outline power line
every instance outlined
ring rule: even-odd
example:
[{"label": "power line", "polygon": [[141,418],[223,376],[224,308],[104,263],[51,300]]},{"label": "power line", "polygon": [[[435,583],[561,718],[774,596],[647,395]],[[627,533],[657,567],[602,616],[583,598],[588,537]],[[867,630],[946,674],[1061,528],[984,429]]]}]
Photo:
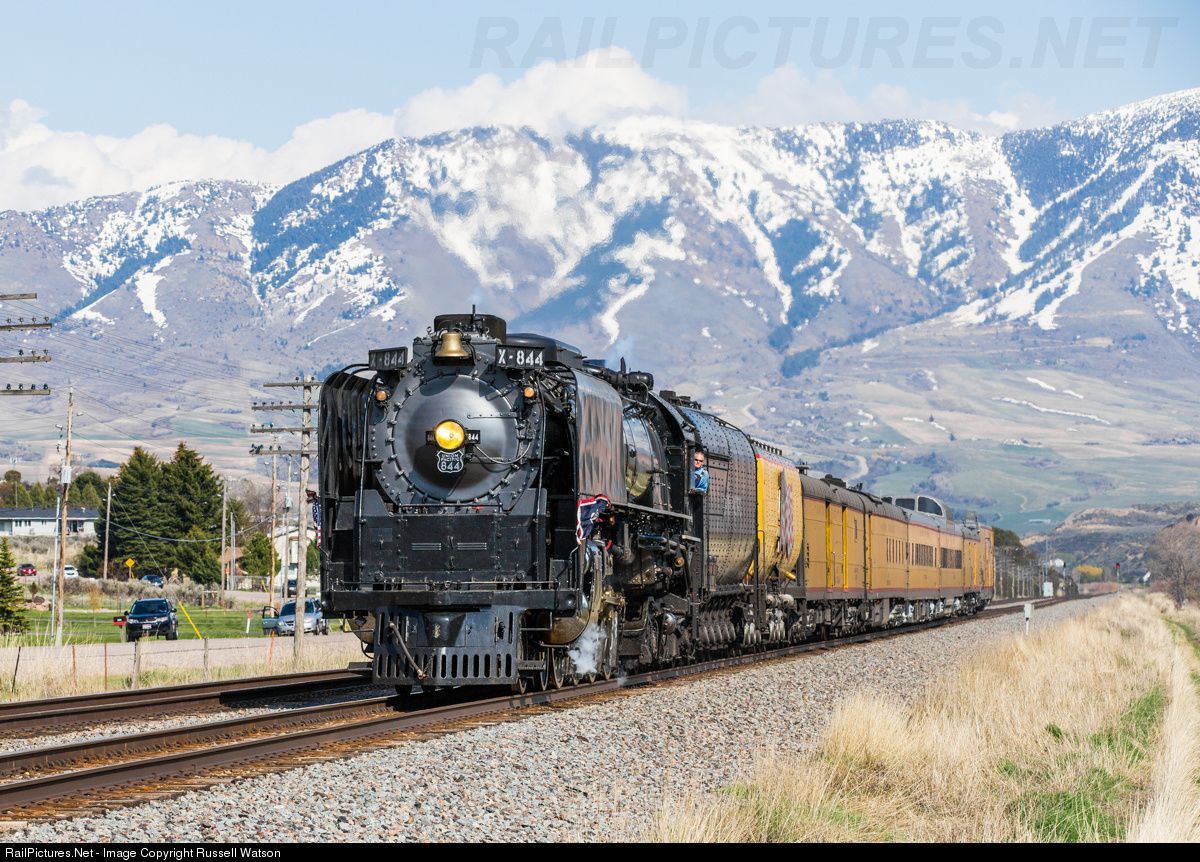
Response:
[{"label": "power line", "polygon": [[[106,382],[127,388],[130,382],[129,375],[115,371],[110,367],[103,367],[89,357],[80,358],[72,357],[70,363],[71,367],[85,370]],[[180,381],[178,374],[171,376],[165,368],[158,376],[149,376],[140,372],[136,377],[150,388],[161,390],[177,396],[181,395],[179,388]],[[222,395],[217,393],[210,392],[205,394],[195,394],[194,400],[206,403],[217,403],[240,410],[245,409],[246,401]],[[118,413],[126,411],[111,405],[106,405]],[[221,382],[209,377],[214,386]],[[144,363],[140,368],[144,371],[146,367]],[[239,377],[236,382],[242,382]]]},{"label": "power line", "polygon": [[[158,353],[143,341],[110,330],[90,329],[76,322],[76,328],[69,327],[66,322],[68,318],[61,322],[55,332],[55,338],[62,337],[94,343],[103,340],[107,340],[137,350]],[[226,361],[198,356],[180,356],[179,360],[197,367],[212,368],[224,368],[239,375],[246,372],[241,366]],[[19,302],[18,308],[27,314],[36,315],[45,313]],[[94,337],[88,334],[89,331],[94,332]]]}]

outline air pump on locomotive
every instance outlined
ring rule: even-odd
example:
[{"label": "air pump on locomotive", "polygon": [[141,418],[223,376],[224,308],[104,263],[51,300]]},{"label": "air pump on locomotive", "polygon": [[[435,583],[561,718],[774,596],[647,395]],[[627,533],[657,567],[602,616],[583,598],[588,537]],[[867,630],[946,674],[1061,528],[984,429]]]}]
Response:
[{"label": "air pump on locomotive", "polygon": [[[320,465],[322,596],[328,613],[345,618],[372,656],[374,678],[400,688],[492,684],[556,687],[570,680],[802,639],[819,632],[848,631],[979,609],[990,595],[989,560],[969,551],[991,531],[930,521],[920,528],[958,538],[941,563],[960,565],[963,587],[878,590],[884,556],[870,544],[871,518],[905,525],[925,518],[830,479],[813,479],[775,447],[754,440],[685,397],[654,391],[653,376],[586,360],[578,349],[541,335],[511,333],[498,317],[474,314],[442,315],[412,346],[370,351],[369,362],[330,375],[321,393]],[[694,451],[706,452],[712,477],[707,495],[692,492],[690,464]],[[804,508],[825,507],[824,542],[805,536]],[[861,543],[857,580],[851,577],[853,551]],[[905,571],[916,564],[906,549]]]}]

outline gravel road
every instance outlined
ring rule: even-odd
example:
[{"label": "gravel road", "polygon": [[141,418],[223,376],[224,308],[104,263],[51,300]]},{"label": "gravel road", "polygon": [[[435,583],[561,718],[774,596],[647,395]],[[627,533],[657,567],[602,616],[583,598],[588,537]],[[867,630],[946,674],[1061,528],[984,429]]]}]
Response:
[{"label": "gravel road", "polygon": [[[1019,614],[920,633],[639,692],[635,694],[392,747],[90,817],[20,828],[0,835],[7,841],[397,841],[595,841],[636,838],[650,821],[665,794],[718,788],[736,779],[758,749],[786,745],[798,748],[814,744],[839,700],[860,689],[884,690],[901,699],[912,699],[926,681],[946,672],[946,662],[979,650],[998,637],[1019,632],[1025,623]],[[1035,629],[1096,607],[1102,600],[1057,605],[1035,612]]]}]

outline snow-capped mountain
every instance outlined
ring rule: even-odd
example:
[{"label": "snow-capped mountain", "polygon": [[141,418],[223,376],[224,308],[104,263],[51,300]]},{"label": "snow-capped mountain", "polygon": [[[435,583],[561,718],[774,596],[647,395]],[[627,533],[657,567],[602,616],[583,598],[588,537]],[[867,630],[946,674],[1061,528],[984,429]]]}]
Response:
[{"label": "snow-capped mountain", "polygon": [[[367,347],[405,342],[437,313],[476,305],[524,330],[539,330],[654,371],[663,385],[689,390],[814,461],[835,463],[888,489],[922,483],[954,501],[1031,517],[1052,503],[1114,491],[1110,482],[1084,481],[1080,494],[1047,490],[1047,446],[1066,470],[1111,457],[1133,476],[1158,459],[1173,483],[1197,476],[1174,468],[1180,435],[1195,409],[1183,390],[1173,399],[1169,383],[1197,370],[1200,279],[1200,90],[1177,93],[1052,127],[993,138],[922,120],[762,129],[640,118],[553,140],[527,129],[476,128],[420,139],[389,140],[283,188],[227,182],[189,182],[30,213],[0,213],[0,291],[38,289],[39,300],[4,314],[41,311],[56,317],[54,333],[25,341],[54,350],[57,363],[38,369],[95,397],[94,442],[119,450],[148,422],[158,435],[226,440],[230,453],[242,445],[254,383],[298,370],[320,371],[364,357]],[[1157,387],[1174,412],[1166,422],[1138,420],[1138,399]],[[1109,414],[1089,403],[1089,385],[1123,393]],[[1013,487],[972,477],[1013,470]],[[1089,452],[1078,425],[1104,430]],[[916,464],[936,444],[938,463]]]}]

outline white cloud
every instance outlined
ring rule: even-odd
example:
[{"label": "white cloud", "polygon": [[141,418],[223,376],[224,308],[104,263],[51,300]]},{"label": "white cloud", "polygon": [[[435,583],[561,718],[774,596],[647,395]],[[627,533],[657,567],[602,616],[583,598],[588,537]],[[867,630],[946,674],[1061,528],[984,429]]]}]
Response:
[{"label": "white cloud", "polygon": [[1058,120],[1053,104],[1023,92],[1000,93],[994,109],[982,115],[965,100],[926,100],[897,85],[878,85],[863,97],[852,94],[841,80],[827,70],[808,80],[795,66],[782,66],[761,79],[752,93],[733,101],[689,109],[686,90],[648,74],[623,48],[598,49],[571,61],[540,63],[507,85],[494,74],[483,74],[459,89],[432,88],[412,97],[390,116],[359,109],[312,121],[296,128],[287,142],[273,151],[229,137],[183,133],[166,124],[152,125],[126,138],[57,130],[44,123],[44,113],[20,99],[0,108],[0,209],[37,209],[91,196],[135,191],[178,180],[235,179],[281,184],[289,182],[394,135],[418,135],[477,125],[526,125],[552,136],[637,115],[695,117],[721,123],[776,126],[899,118],[939,119],[960,127],[995,133]]},{"label": "white cloud", "polygon": [[166,124],[153,125],[126,138],[55,130],[42,123],[44,113],[20,99],[0,108],[0,209],[35,209],[92,196],[140,190],[176,180],[237,179],[276,183],[288,182],[391,136],[392,118],[356,109],[307,123],[295,129],[290,139],[273,152],[247,142],[221,136],[185,134]]},{"label": "white cloud", "polygon": [[571,61],[541,63],[507,86],[494,74],[483,74],[469,84],[457,89],[432,88],[414,97],[396,111],[396,132],[401,135],[419,136],[458,128],[482,125],[529,126],[547,134],[556,135],[618,120],[631,115],[683,115],[687,107],[686,91],[647,74],[626,50],[616,48],[595,50]]},{"label": "white cloud", "polygon": [[929,99],[916,96],[900,85],[879,84],[862,97],[850,93],[842,80],[829,71],[822,71],[811,81],[792,64],[777,68],[760,80],[753,94],[734,103],[723,103],[710,106],[703,112],[710,119],[721,122],[735,122],[746,125],[789,126],[820,122],[869,122],[887,119],[919,119],[940,120],[960,128],[995,134],[1017,128],[1043,124],[1061,119],[1051,104],[1026,93],[1009,92],[1001,95],[999,107],[985,114],[978,113],[966,99]]}]

